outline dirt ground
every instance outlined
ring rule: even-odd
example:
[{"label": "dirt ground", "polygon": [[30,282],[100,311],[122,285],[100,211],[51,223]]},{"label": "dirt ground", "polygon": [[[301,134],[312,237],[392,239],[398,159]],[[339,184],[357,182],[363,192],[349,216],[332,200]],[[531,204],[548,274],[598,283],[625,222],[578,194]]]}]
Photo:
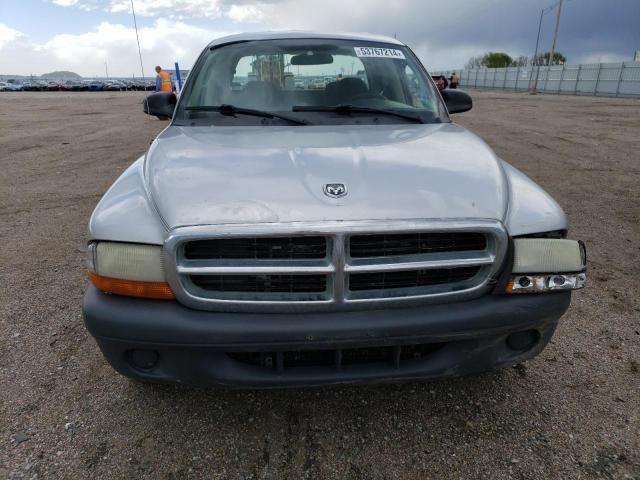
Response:
[{"label": "dirt ground", "polygon": [[521,366],[475,377],[406,385],[257,392],[158,386],[135,383],[113,372],[82,325],[81,302],[86,283],[85,262],[86,223],[98,199],[126,167],[143,152],[165,123],[143,116],[140,93],[0,93],[0,478],[348,478],[352,479],[413,478],[583,478],[640,479],[640,100],[474,92],[475,109],[455,119],[481,135],[501,155],[545,187],[568,212],[572,237],[586,241],[589,257],[588,288],[574,295],[573,304],[548,348],[537,358]]}]

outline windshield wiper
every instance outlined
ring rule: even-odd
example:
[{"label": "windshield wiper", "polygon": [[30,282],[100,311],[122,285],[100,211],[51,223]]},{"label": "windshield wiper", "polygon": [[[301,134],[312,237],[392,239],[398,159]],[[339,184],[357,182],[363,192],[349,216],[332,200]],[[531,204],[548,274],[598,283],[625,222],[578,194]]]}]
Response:
[{"label": "windshield wiper", "polygon": [[425,123],[421,117],[390,110],[367,107],[351,105],[352,104],[342,104],[335,106],[293,106],[291,111],[298,112],[333,112],[339,114],[366,113],[379,114],[393,116],[417,123]]},{"label": "windshield wiper", "polygon": [[205,105],[201,106],[191,106],[185,107],[185,110],[190,111],[210,111],[217,112],[225,116],[234,116],[238,114],[248,115],[274,119],[275,118],[287,121],[294,124],[301,125],[310,125],[310,123],[304,120],[279,113],[245,108],[233,106],[233,105],[224,104],[217,106],[209,106]]}]

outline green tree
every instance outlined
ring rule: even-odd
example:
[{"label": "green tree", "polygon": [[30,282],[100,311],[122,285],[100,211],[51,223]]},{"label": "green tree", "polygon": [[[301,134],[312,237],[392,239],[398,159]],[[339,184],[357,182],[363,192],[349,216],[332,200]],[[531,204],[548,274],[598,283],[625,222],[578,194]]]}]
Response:
[{"label": "green tree", "polygon": [[506,53],[502,52],[489,52],[483,56],[481,62],[482,66],[489,68],[501,68],[508,67],[512,65],[513,61],[512,57]]},{"label": "green tree", "polygon": [[510,65],[513,67],[522,67],[527,66],[529,62],[529,58],[526,56],[519,56],[518,58],[514,59],[513,63]]},{"label": "green tree", "polygon": [[[541,54],[538,54],[533,63],[540,66],[548,65],[549,63],[550,52],[546,52]],[[558,65],[565,64],[567,60],[566,56],[559,52],[554,52],[553,60],[550,65]]]},{"label": "green tree", "polygon": [[474,56],[469,59],[465,65],[465,69],[468,69],[479,68],[482,66],[481,62],[482,60],[482,56]]}]

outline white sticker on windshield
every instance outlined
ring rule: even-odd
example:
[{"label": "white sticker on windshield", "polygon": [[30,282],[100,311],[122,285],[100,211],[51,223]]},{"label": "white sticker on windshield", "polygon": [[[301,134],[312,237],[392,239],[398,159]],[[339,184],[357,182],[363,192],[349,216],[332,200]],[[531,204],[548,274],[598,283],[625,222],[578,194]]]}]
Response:
[{"label": "white sticker on windshield", "polygon": [[354,47],[355,52],[358,57],[378,57],[385,58],[406,59],[403,53],[401,50],[385,48],[371,47]]}]

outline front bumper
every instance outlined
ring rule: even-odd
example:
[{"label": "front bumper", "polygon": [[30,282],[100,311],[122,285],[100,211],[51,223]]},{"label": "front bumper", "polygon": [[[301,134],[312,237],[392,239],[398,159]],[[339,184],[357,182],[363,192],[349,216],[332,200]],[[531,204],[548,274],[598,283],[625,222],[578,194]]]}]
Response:
[{"label": "front bumper", "polygon": [[114,369],[129,377],[155,382],[222,385],[241,387],[275,387],[417,380],[470,374],[517,363],[537,355],[549,341],[559,320],[570,305],[570,292],[510,296],[490,295],[468,302],[407,308],[343,312],[295,314],[220,313],[188,309],[177,302],[145,300],[107,295],[90,286],[85,294],[83,310],[87,328]]}]

